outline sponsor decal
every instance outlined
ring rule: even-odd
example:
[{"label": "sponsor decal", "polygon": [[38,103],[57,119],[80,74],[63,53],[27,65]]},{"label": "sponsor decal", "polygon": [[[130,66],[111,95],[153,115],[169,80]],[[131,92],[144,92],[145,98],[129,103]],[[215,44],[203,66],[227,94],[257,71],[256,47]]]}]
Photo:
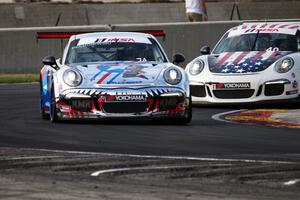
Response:
[{"label": "sponsor decal", "polygon": [[278,32],[279,30],[275,28],[258,28],[256,29],[249,29],[244,32],[246,33],[261,32],[270,32],[270,33],[274,32]]},{"label": "sponsor decal", "polygon": [[213,83],[213,89],[247,89],[251,88],[251,86],[250,82],[239,82],[237,83]]},{"label": "sponsor decal", "polygon": [[103,44],[118,43],[140,43],[151,44],[150,40],[146,37],[126,37],[103,37],[99,36],[101,37],[89,37],[80,39],[77,45],[78,46],[84,45],[82,46],[89,45],[101,45],[103,42]]},{"label": "sponsor decal", "polygon": [[233,28],[230,30],[229,37],[231,37],[237,35],[253,33],[259,32],[268,33],[276,33],[291,34],[295,34],[296,30],[299,28],[299,24],[295,23],[267,23],[255,24],[247,23],[249,24],[244,24]]},{"label": "sponsor decal", "polygon": [[97,84],[103,84],[104,80],[108,84],[139,84],[143,82],[139,80],[123,81],[115,81],[121,74],[123,78],[134,78],[149,79],[143,74],[147,73],[141,69],[147,68],[145,66],[135,65],[129,64],[131,65],[127,65],[116,63],[117,64],[104,65],[98,66],[99,72],[91,78],[91,81],[94,81],[97,77],[101,75],[101,77],[97,82]]},{"label": "sponsor decal", "polygon": [[85,99],[73,99],[71,102],[71,108],[77,110],[83,111],[87,111],[91,110],[91,100]]},{"label": "sponsor decal", "polygon": [[140,84],[144,82],[141,81],[113,81],[109,84]]},{"label": "sponsor decal", "polygon": [[106,43],[105,42],[109,43],[116,42],[134,42],[136,41],[132,38],[97,38],[95,41],[95,43],[104,43],[102,42]]},{"label": "sponsor decal", "polygon": [[144,95],[118,95],[114,96],[116,101],[133,101],[144,102],[146,100],[146,96]]},{"label": "sponsor decal", "polygon": [[144,75],[146,72],[142,70],[147,67],[144,66],[136,65],[131,65],[125,68],[125,69],[122,77],[125,78],[136,77],[144,79],[149,79]]}]

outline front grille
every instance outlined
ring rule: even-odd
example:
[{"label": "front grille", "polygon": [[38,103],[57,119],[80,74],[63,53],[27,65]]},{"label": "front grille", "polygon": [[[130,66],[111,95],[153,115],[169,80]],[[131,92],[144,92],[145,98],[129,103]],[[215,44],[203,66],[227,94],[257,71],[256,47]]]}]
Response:
[{"label": "front grille", "polygon": [[149,102],[106,102],[102,104],[102,106],[105,112],[110,113],[139,113],[144,112],[146,111],[148,106],[149,106]]},{"label": "front grille", "polygon": [[265,96],[272,96],[281,95],[284,91],[284,84],[268,84],[266,85],[265,86]]},{"label": "front grille", "polygon": [[213,90],[213,93],[216,98],[225,99],[236,99],[249,98],[253,95],[255,90],[253,89],[241,89],[237,90]]},{"label": "front grille", "polygon": [[197,97],[205,97],[206,95],[205,86],[203,85],[191,85],[190,87],[191,91],[191,95]]}]

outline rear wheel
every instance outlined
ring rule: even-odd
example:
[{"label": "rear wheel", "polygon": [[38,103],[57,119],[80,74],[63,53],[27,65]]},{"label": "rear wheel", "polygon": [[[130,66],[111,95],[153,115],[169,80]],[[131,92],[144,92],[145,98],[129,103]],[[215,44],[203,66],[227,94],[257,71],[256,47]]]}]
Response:
[{"label": "rear wheel", "polygon": [[52,85],[51,88],[51,93],[50,97],[51,95],[50,106],[50,119],[52,123],[56,123],[60,120],[59,119],[57,115],[57,111],[55,98],[54,85]]}]

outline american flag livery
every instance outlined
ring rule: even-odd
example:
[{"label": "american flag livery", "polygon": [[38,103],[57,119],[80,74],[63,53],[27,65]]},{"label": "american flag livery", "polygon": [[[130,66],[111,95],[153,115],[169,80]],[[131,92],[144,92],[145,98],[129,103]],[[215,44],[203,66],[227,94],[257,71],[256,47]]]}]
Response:
[{"label": "american flag livery", "polygon": [[250,51],[252,52],[246,51],[248,52],[225,52],[218,55],[212,55],[208,57],[209,70],[213,73],[246,73],[259,72],[265,70],[277,60],[282,57],[292,52],[270,51]]}]

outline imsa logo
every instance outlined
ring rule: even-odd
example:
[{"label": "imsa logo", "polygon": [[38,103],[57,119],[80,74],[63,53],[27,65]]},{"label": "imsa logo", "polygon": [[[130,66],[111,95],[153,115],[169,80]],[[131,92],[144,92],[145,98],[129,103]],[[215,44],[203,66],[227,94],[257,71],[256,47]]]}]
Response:
[{"label": "imsa logo", "polygon": [[143,95],[116,95],[115,98],[116,101],[133,101],[144,102],[146,99],[147,98]]}]

